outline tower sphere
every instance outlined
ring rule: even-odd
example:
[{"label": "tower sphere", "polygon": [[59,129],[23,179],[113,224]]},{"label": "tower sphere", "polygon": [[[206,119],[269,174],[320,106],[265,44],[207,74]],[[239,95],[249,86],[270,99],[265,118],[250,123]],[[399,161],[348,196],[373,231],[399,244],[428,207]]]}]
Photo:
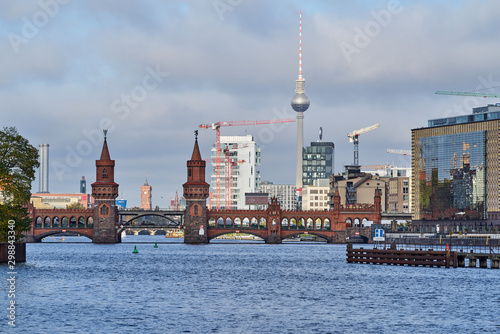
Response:
[{"label": "tower sphere", "polygon": [[297,112],[302,112],[306,111],[309,107],[310,103],[309,98],[307,97],[305,93],[296,93],[293,97],[291,101],[291,105],[293,109]]}]

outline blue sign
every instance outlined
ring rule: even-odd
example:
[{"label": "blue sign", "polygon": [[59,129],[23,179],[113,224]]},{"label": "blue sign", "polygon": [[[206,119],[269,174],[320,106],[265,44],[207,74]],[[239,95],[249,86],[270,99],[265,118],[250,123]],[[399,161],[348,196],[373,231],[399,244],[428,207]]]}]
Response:
[{"label": "blue sign", "polygon": [[115,205],[122,208],[126,208],[127,204],[127,200],[119,199],[121,200],[115,200]]},{"label": "blue sign", "polygon": [[384,232],[384,230],[382,229],[376,229],[375,232],[375,237],[372,239],[375,241],[385,241]]}]

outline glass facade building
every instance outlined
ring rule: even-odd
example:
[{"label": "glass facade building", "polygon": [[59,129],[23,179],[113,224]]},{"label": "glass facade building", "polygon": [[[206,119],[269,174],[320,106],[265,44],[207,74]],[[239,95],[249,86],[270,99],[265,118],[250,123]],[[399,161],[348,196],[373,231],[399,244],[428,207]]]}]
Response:
[{"label": "glass facade building", "polygon": [[303,172],[302,176],[303,186],[313,185],[314,180],[321,179],[329,179],[333,173],[334,159],[334,142],[311,142],[311,145],[303,148],[303,165],[302,163]]},{"label": "glass facade building", "polygon": [[474,108],[474,114],[429,121],[429,128],[412,129],[412,211],[414,220],[495,219],[500,218],[498,187],[500,183],[499,170],[499,138],[500,120],[489,115],[497,112],[488,112],[488,108]]}]

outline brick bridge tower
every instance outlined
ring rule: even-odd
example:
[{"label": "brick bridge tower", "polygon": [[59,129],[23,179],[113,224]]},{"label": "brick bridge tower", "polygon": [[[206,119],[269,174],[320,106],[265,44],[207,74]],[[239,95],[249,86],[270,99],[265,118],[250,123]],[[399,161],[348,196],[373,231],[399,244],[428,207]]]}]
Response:
[{"label": "brick bridge tower", "polygon": [[207,213],[206,200],[209,195],[209,184],[205,182],[205,171],[206,163],[201,157],[197,140],[198,131],[195,131],[195,142],[191,160],[187,160],[187,182],[183,184],[184,196],[186,200],[186,206],[184,218],[184,242],[190,244],[204,244],[208,243],[207,222]]},{"label": "brick bridge tower", "polygon": [[114,171],[115,161],[110,159],[106,138],[107,130],[104,130],[104,141],[100,159],[96,161],[96,180],[92,185],[92,195],[95,199],[94,214],[94,230],[93,243],[115,243],[119,242],[117,234],[118,214],[114,199],[118,196],[118,184],[114,182]]}]

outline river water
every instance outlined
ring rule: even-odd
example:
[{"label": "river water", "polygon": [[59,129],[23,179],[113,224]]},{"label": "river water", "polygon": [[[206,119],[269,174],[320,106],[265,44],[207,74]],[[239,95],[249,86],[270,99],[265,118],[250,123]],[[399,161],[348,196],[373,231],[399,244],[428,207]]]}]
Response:
[{"label": "river water", "polygon": [[[161,236],[127,236],[122,244],[102,245],[68,242],[87,240],[79,237],[67,237],[59,243],[59,238],[47,238],[55,243],[27,244],[27,263],[16,265],[15,301],[16,305],[16,327],[8,326],[8,267],[1,264],[1,317],[0,332],[31,333],[447,333],[500,333],[500,303],[500,270],[462,268],[454,269],[355,264],[346,264],[345,245],[306,242],[275,245],[239,241],[229,242],[214,241],[208,245],[184,245],[181,239],[167,239]],[[132,254],[135,245],[139,254]]]}]

